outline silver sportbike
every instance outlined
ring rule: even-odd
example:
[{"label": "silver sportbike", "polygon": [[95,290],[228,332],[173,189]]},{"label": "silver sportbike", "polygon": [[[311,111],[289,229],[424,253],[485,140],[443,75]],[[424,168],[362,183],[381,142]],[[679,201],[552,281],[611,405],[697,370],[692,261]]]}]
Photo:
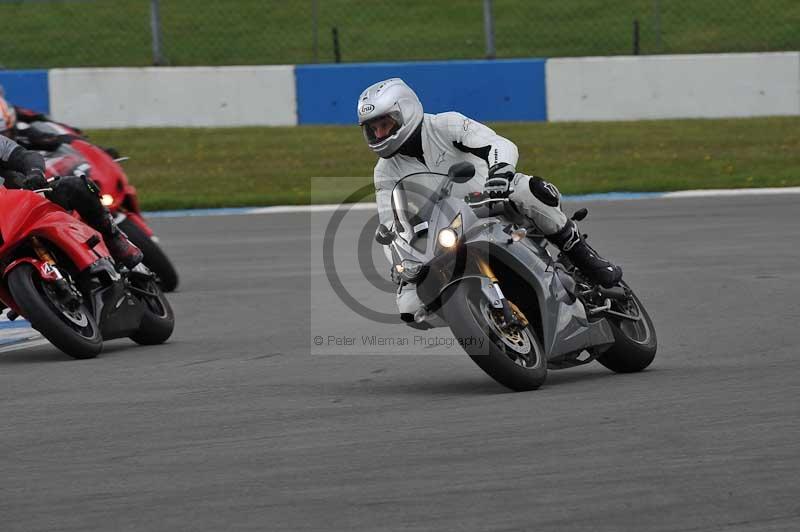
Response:
[{"label": "silver sportbike", "polygon": [[[548,369],[563,369],[596,361],[616,372],[639,372],[650,365],[658,348],[654,326],[641,301],[624,281],[609,289],[591,283],[560,253],[551,254],[546,238],[524,217],[518,214],[506,198],[490,198],[470,187],[476,169],[469,163],[458,163],[445,174],[427,172],[410,174],[397,182],[392,192],[393,227],[379,226],[375,240],[391,249],[394,277],[400,282],[414,285],[423,304],[414,319],[422,327],[434,313],[445,320],[460,345],[481,369],[504,386],[516,391],[535,390],[545,382]],[[574,220],[583,219],[588,211],[582,209],[573,215]]]}]

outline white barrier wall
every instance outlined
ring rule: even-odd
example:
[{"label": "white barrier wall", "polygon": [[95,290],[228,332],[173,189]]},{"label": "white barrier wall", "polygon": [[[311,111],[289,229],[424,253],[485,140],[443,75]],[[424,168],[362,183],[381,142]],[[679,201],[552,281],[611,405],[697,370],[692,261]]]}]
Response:
[{"label": "white barrier wall", "polygon": [[51,115],[57,120],[87,128],[154,127],[164,126],[207,127],[261,125],[297,125],[297,113],[294,65],[275,66],[130,68],[54,69],[49,72],[50,103]]},{"label": "white barrier wall", "polygon": [[[707,118],[782,115],[800,115],[800,52],[780,53],[571,58],[546,60],[547,120],[554,121],[627,120],[673,118]],[[294,65],[276,66],[107,68],[77,69],[56,69],[49,72],[50,113],[55,119],[87,128],[164,127],[210,127],[255,125],[278,126],[298,124],[297,82]],[[341,71],[341,85],[349,81],[355,67],[351,65]],[[315,105],[305,98],[305,114],[309,115],[309,105]],[[419,63],[429,69],[431,64]]]},{"label": "white barrier wall", "polygon": [[675,118],[741,117],[800,114],[800,52],[782,53],[692,55],[633,57],[606,57],[551,59],[546,64],[548,120],[555,121],[625,120]]}]

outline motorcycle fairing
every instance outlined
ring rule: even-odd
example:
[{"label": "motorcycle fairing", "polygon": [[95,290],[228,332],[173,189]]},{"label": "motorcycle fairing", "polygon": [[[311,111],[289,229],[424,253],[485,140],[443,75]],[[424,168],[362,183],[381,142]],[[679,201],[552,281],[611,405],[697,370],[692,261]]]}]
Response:
[{"label": "motorcycle fairing", "polygon": [[0,284],[0,299],[11,309],[18,314],[22,314],[16,302],[8,289],[5,279],[12,270],[21,264],[27,263],[32,265],[44,280],[53,282],[57,280],[58,276],[49,264],[36,258],[30,257],[22,257],[9,264],[4,270],[2,275],[4,282]]},{"label": "motorcycle fairing", "polygon": [[[529,238],[509,243],[509,235],[504,229],[508,221],[496,217],[478,218],[466,204],[460,210],[465,230],[455,251],[442,252],[429,261],[429,273],[417,286],[418,294],[430,312],[437,310],[441,303],[440,297],[445,287],[451,285],[464,276],[463,262],[468,253],[479,253],[493,261],[500,261],[532,288],[537,300],[543,335],[542,341],[548,361],[568,354],[579,353],[585,349],[613,344],[614,338],[610,327],[605,320],[589,322],[583,306],[565,287],[547,250]],[[438,203],[431,213],[428,231],[428,244],[427,253],[422,253],[401,240],[393,251],[399,255],[410,256],[421,261],[433,254],[438,231],[450,224],[454,213],[445,213]]]},{"label": "motorcycle fairing", "polygon": [[0,218],[0,230],[3,240],[0,250],[0,257],[8,256],[12,249],[35,236],[52,242],[67,255],[79,271],[84,270],[101,257],[106,257],[110,255],[99,233],[70,214],[56,204],[33,192],[25,190],[12,190],[0,188],[0,212],[4,213]]},{"label": "motorcycle fairing", "polygon": [[[548,360],[573,358],[586,349],[593,348],[594,352],[614,343],[613,333],[606,320],[589,321],[583,306],[563,284],[552,258],[545,247],[528,237],[514,243],[505,229],[511,220],[515,221],[519,217],[480,217],[459,198],[441,189],[433,207],[424,213],[428,223],[425,246],[413,246],[415,236],[411,230],[391,243],[391,252],[396,264],[403,259],[411,259],[428,265],[428,272],[417,284],[417,293],[428,311],[438,310],[444,288],[465,277],[464,264],[469,253],[476,253],[488,258],[489,262],[499,261],[531,288],[536,297],[543,337],[542,342]],[[462,227],[457,245],[448,251],[437,248],[438,232],[448,226],[459,213],[462,218]],[[400,219],[403,212],[397,205],[404,206],[405,190],[393,190],[395,222],[410,227],[412,221],[407,217]],[[484,276],[483,285],[490,280]]]},{"label": "motorcycle fairing", "polygon": [[6,267],[3,273],[4,279],[16,267],[23,263],[31,264],[36,270],[41,278],[46,281],[57,281],[59,278],[52,266],[48,263],[39,259],[31,257],[23,257],[14,261]]},{"label": "motorcycle fairing", "polygon": [[495,223],[484,227],[480,233],[471,235],[471,239],[463,244],[466,252],[482,253],[501,263],[511,270],[532,288],[537,300],[543,335],[542,342],[548,359],[594,347],[613,344],[614,340],[613,334],[608,323],[604,320],[590,322],[581,303],[575,300],[565,288],[552,265],[552,260],[546,251],[527,239],[507,244],[508,236],[503,230],[503,223]]}]

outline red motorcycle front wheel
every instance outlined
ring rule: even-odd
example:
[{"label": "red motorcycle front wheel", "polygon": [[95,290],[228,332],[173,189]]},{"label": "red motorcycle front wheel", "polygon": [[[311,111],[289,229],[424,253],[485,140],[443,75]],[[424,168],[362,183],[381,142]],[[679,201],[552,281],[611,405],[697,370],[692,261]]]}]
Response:
[{"label": "red motorcycle front wheel", "polygon": [[7,277],[9,290],[24,317],[29,320],[33,328],[37,330],[55,346],[70,356],[77,359],[87,359],[96,357],[102,350],[102,336],[95,319],[83,302],[77,306],[65,304],[52,285],[42,279],[32,265],[23,263],[14,268]]}]

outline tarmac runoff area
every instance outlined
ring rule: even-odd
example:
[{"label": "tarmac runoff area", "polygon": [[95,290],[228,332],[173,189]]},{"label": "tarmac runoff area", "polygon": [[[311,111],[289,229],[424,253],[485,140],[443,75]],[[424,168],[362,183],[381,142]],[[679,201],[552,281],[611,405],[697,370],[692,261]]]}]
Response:
[{"label": "tarmac runoff area", "polygon": [[7,310],[3,310],[0,316],[0,353],[10,351],[24,347],[30,344],[37,345],[47,343],[39,333],[31,328],[29,323],[25,319],[19,318],[13,321],[8,320],[7,315]]},{"label": "tarmac runoff area", "polygon": [[[617,376],[597,364],[552,373],[538,392],[512,394],[488,378],[454,345],[314,346],[314,336],[405,338],[448,338],[447,328],[419,333],[397,323],[376,323],[352,311],[331,291],[319,253],[331,211],[155,218],[152,223],[182,275],[180,291],[169,296],[177,316],[175,335],[165,346],[139,347],[126,340],[111,341],[97,360],[73,361],[48,344],[0,352],[0,529],[5,531],[218,530],[390,531],[399,530],[676,531],[752,532],[800,531],[800,385],[799,195],[777,194],[566,203],[567,213],[584,206],[591,212],[582,227],[595,247],[618,263],[652,315],[659,337],[659,355],[648,371]],[[374,213],[369,209],[352,211],[336,235],[336,267],[344,286],[369,308],[390,314],[394,297],[366,280],[351,248]],[[378,251],[373,257],[380,274],[386,266]]]}]

